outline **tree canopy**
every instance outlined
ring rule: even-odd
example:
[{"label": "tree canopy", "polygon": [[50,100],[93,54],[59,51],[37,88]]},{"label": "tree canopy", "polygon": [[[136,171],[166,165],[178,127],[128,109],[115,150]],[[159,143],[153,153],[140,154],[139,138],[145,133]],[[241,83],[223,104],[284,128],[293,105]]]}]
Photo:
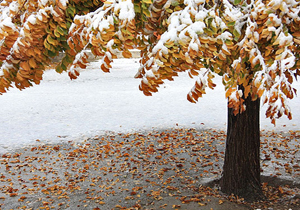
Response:
[{"label": "tree canopy", "polygon": [[136,76],[141,79],[140,89],[146,95],[152,95],[165,80],[172,80],[179,72],[186,71],[192,78],[197,77],[194,86],[188,94],[187,99],[194,104],[205,92],[207,87],[214,89],[213,79],[215,74],[222,76],[222,80],[225,87],[229,107],[234,109],[235,114],[245,111],[244,99],[250,97],[254,100],[262,97],[262,102],[268,106],[266,115],[275,125],[275,119],[284,115],[291,119],[291,111],[287,103],[288,99],[294,98],[297,90],[291,86],[300,74],[300,2],[296,0],[100,0],[3,0],[0,4],[0,92],[4,93],[13,85],[22,89],[41,82],[44,69],[52,62],[51,58],[56,57],[60,51],[66,54],[56,68],[57,72],[67,71],[71,79],[78,78],[81,69],[87,67],[88,59],[85,49],[90,49],[95,56],[101,56],[103,61],[100,67],[104,72],[109,72],[113,60],[120,51],[125,58],[131,58],[130,49],[141,49],[140,67]]}]

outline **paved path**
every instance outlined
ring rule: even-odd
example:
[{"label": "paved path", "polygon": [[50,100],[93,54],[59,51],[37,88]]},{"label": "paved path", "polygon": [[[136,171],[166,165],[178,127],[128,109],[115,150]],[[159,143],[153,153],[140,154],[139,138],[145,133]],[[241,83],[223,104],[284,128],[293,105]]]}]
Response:
[{"label": "paved path", "polygon": [[[188,209],[241,210],[248,209],[250,204],[246,206],[229,200],[219,194],[214,185],[209,188],[202,185],[220,177],[224,155],[225,133],[210,130],[178,129],[180,130],[165,130],[127,134],[108,133],[104,136],[99,136],[81,143],[67,142],[51,145],[46,145],[40,142],[34,147],[18,150],[14,153],[4,155],[0,161],[0,203],[1,209],[45,209],[49,208],[60,209],[105,209]],[[270,172],[267,165],[273,162],[264,157],[272,157],[274,161],[278,163],[274,172],[288,178],[292,182],[284,181],[279,183],[277,177],[271,183],[282,185],[281,192],[278,187],[273,188],[269,187],[267,191],[273,199],[279,196],[280,205],[269,202],[261,204],[276,209],[287,209],[291,207],[295,210],[300,207],[291,204],[300,201],[294,196],[300,193],[298,188],[287,188],[283,185],[299,182],[300,171],[295,167],[299,162],[299,155],[291,154],[298,151],[293,142],[299,141],[300,133],[290,133],[284,134],[265,133],[264,138],[270,139],[269,143],[263,143],[264,163],[262,169]],[[277,145],[279,139],[286,144],[281,146]],[[292,171],[285,171],[287,162]],[[276,144],[278,151],[271,149]]]}]

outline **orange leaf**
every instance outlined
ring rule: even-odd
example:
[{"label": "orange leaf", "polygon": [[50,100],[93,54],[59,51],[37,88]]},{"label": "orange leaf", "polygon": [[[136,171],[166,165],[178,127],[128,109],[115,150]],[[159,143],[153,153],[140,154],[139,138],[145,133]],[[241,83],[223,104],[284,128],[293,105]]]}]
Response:
[{"label": "orange leaf", "polygon": [[250,93],[251,87],[250,85],[249,85],[245,87],[244,94],[244,95],[246,99],[249,93]]},{"label": "orange leaf", "polygon": [[10,195],[9,193],[10,197],[14,197],[18,195],[18,193],[10,193]]},{"label": "orange leaf", "polygon": [[131,58],[132,56],[131,52],[127,50],[125,51],[123,51],[122,54],[124,58]]},{"label": "orange leaf", "polygon": [[258,94],[259,99],[260,98],[264,92],[264,89],[259,89],[257,94]]},{"label": "orange leaf", "polygon": [[163,156],[159,155],[154,158],[158,159],[161,159],[162,157]]},{"label": "orange leaf", "polygon": [[191,102],[192,103],[196,103],[194,99],[193,100],[190,94],[187,95],[187,100]]},{"label": "orange leaf", "polygon": [[24,69],[25,70],[29,71],[30,70],[30,66],[27,61],[24,61],[20,63],[20,67]]},{"label": "orange leaf", "polygon": [[292,34],[294,37],[300,37],[300,31],[298,31]]},{"label": "orange leaf", "polygon": [[20,81],[23,81],[24,79],[18,71],[16,78]]},{"label": "orange leaf", "polygon": [[281,186],[278,187],[280,188],[278,188],[281,194],[285,193],[284,192]]},{"label": "orange leaf", "polygon": [[234,93],[235,89],[229,88],[226,92],[225,97],[228,98],[232,93],[233,91]]}]

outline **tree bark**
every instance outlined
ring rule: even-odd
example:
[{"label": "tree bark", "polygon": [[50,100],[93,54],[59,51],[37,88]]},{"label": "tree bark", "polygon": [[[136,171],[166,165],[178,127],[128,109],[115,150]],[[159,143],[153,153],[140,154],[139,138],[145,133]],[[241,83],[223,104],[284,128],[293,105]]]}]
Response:
[{"label": "tree bark", "polygon": [[235,116],[232,109],[228,107],[228,121],[226,145],[225,156],[222,178],[221,177],[220,183],[221,191],[227,194],[233,194],[244,198],[248,201],[255,201],[264,199],[261,187],[260,172],[260,124],[259,120],[260,108],[260,99],[254,100],[253,102],[249,96],[245,101],[246,109],[243,113],[240,113]]}]

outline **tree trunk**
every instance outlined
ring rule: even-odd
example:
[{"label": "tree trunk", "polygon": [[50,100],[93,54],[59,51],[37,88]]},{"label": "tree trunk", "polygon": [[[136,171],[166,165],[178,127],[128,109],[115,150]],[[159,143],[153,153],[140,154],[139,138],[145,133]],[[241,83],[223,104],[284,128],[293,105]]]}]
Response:
[{"label": "tree trunk", "polygon": [[248,201],[254,201],[264,199],[261,187],[260,174],[260,125],[259,121],[260,105],[260,99],[254,100],[253,102],[249,96],[245,101],[246,109],[244,112],[235,116],[232,109],[228,107],[228,121],[226,145],[225,157],[222,176],[220,183],[221,191],[227,194],[233,194],[244,198]]}]

